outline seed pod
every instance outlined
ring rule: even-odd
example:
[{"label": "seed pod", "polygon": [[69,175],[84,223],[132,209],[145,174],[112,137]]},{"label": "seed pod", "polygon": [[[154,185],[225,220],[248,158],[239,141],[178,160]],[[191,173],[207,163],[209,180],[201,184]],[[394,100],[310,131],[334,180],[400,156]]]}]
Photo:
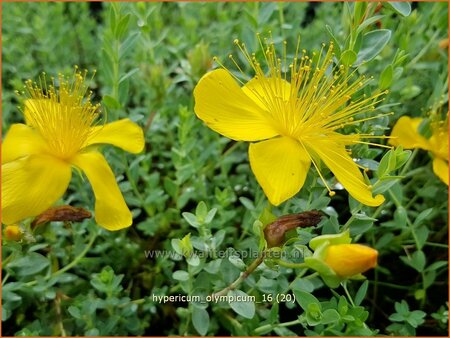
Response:
[{"label": "seed pod", "polygon": [[76,222],[80,222],[86,219],[91,217],[91,213],[88,211],[80,207],[73,207],[69,205],[60,206],[51,208],[47,210],[43,213],[36,217],[31,224],[32,228],[33,227],[53,221]]},{"label": "seed pod", "polygon": [[280,217],[276,220],[266,226],[264,230],[265,238],[267,242],[269,248],[271,247],[280,246],[285,240],[285,233],[290,230],[294,229],[298,227],[309,227],[317,225],[320,222],[322,215],[319,211],[315,210],[295,214],[285,215]]}]

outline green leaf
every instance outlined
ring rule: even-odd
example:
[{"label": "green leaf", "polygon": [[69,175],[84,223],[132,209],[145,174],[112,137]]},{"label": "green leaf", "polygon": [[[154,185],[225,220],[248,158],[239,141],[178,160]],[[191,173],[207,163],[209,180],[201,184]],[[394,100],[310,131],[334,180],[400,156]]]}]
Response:
[{"label": "green leaf", "polygon": [[247,300],[249,296],[244,292],[240,290],[231,290],[228,294],[231,300],[229,303],[231,308],[238,314],[246,318],[251,319],[255,316],[255,305],[253,301]]},{"label": "green leaf", "polygon": [[427,271],[431,271],[440,269],[440,268],[448,266],[448,262],[446,261],[437,261],[429,265],[426,269]]},{"label": "green leaf", "polygon": [[424,245],[428,238],[429,233],[429,229],[425,226],[421,226],[416,230],[417,242],[417,247],[420,251],[422,249]]},{"label": "green leaf", "polygon": [[192,321],[193,325],[196,330],[201,336],[205,336],[208,330],[210,321],[209,315],[207,311],[203,308],[198,307],[193,305],[192,310]]},{"label": "green leaf", "polygon": [[426,263],[426,258],[424,252],[420,250],[419,250],[410,255],[412,256],[408,258],[404,256],[400,257],[402,261],[406,264],[410,266],[419,272],[421,272],[424,270]]},{"label": "green leaf", "polygon": [[128,30],[128,27],[130,19],[130,14],[127,14],[121,18],[115,30],[115,35],[117,40],[122,40]]},{"label": "green leaf", "polygon": [[393,69],[392,65],[388,65],[383,71],[381,74],[380,78],[379,83],[380,90],[384,90],[389,88],[391,86],[393,75]]},{"label": "green leaf", "polygon": [[135,68],[131,70],[121,77],[119,81],[119,85],[121,83],[136,73],[140,70],[139,68]]},{"label": "green leaf", "polygon": [[383,3],[386,4],[391,7],[394,11],[401,15],[405,17],[409,16],[411,12],[411,6],[409,2],[391,2],[388,1]]},{"label": "green leaf", "polygon": [[189,280],[189,275],[187,271],[182,270],[178,270],[174,272],[172,276],[175,279],[181,281],[185,281]]},{"label": "green leaf", "polygon": [[199,222],[200,223],[204,223],[205,220],[207,216],[208,212],[207,206],[206,206],[205,202],[201,201],[197,206],[196,211],[196,216]]},{"label": "green leaf", "polygon": [[311,293],[300,290],[294,290],[295,297],[297,302],[302,308],[304,311],[308,311],[308,308],[310,304],[314,304],[318,305],[320,311],[321,307],[319,300],[314,296]]},{"label": "green leaf", "polygon": [[377,15],[367,19],[359,25],[355,33],[359,35],[365,28],[379,20],[385,16],[383,15]]},{"label": "green leaf", "polygon": [[121,59],[128,54],[129,51],[133,50],[132,47],[134,47],[134,46],[141,34],[139,31],[128,36],[120,46],[119,51],[119,60]]},{"label": "green leaf", "polygon": [[430,215],[433,211],[433,208],[428,208],[420,213],[416,218],[414,222],[414,226],[416,227],[417,226],[422,225],[422,224]]},{"label": "green leaf", "polygon": [[117,109],[121,108],[121,104],[114,98],[112,96],[106,95],[103,98],[103,102],[108,108],[113,109]]},{"label": "green leaf", "polygon": [[351,65],[355,62],[357,58],[357,54],[352,50],[346,50],[341,54],[341,58],[340,59],[342,64],[346,66],[350,66]]},{"label": "green leaf", "polygon": [[368,4],[365,2],[355,2],[354,5],[354,21],[355,23],[359,23],[363,18],[366,12],[366,11]]},{"label": "green leaf", "polygon": [[34,275],[46,268],[50,265],[49,260],[44,256],[40,254],[35,252],[31,252],[26,256],[21,257],[16,260],[9,263],[8,267],[14,269],[18,275],[23,276],[27,276]]},{"label": "green leaf", "polygon": [[200,225],[198,221],[197,222],[197,217],[193,214],[189,212],[183,212],[182,215],[185,220],[192,226],[195,228],[198,228]]},{"label": "green leaf", "polygon": [[243,271],[244,270],[246,269],[246,265],[240,257],[234,255],[230,255],[228,259],[234,266]]},{"label": "green leaf", "polygon": [[340,46],[332,31],[331,27],[329,25],[325,25],[326,29],[332,40],[334,44],[334,51],[337,58],[340,58],[341,53]]},{"label": "green leaf", "polygon": [[340,317],[339,313],[334,309],[328,309],[323,312],[322,317],[321,324],[330,324],[339,321]]},{"label": "green leaf", "polygon": [[366,281],[364,281],[358,290],[354,298],[354,301],[355,305],[359,306],[361,304],[365,297],[367,292],[369,283],[367,279]]},{"label": "green leaf", "polygon": [[205,218],[205,224],[209,224],[213,219],[217,211],[217,208],[212,208],[214,209],[211,209],[208,213]]},{"label": "green leaf", "polygon": [[358,54],[358,56],[354,66],[357,66],[363,63],[370,61],[378,55],[386,45],[390,39],[391,35],[391,31],[386,29],[381,29],[379,30],[375,30],[364,34],[363,38],[362,47]]},{"label": "green leaf", "polygon": [[194,266],[198,266],[200,264],[200,260],[198,256],[195,254],[193,254],[189,256],[186,260],[189,265]]},{"label": "green leaf", "polygon": [[409,308],[408,303],[404,300],[403,300],[399,303],[400,302],[395,302],[395,304],[394,304],[396,312],[400,314],[405,315],[409,312]]}]

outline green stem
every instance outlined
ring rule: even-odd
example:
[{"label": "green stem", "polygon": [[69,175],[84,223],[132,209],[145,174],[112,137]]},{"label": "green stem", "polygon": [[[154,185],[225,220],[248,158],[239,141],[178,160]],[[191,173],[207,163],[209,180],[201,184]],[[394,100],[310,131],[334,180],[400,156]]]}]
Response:
[{"label": "green stem", "polygon": [[281,259],[276,259],[275,262],[281,266],[288,268],[297,269],[303,268],[307,268],[308,266],[304,263],[297,263],[285,261]]},{"label": "green stem", "polygon": [[2,282],[2,287],[4,285],[10,276],[9,272],[7,272]]},{"label": "green stem", "polygon": [[[411,233],[415,243],[417,250],[421,250],[420,247],[420,242],[415,231],[414,226],[409,218],[409,217],[406,213],[406,220],[410,233]],[[421,305],[422,309],[425,304],[426,294],[426,286],[425,275],[423,271],[421,272],[422,282],[422,286],[425,294],[421,301]],[[401,203],[391,191],[389,189],[389,193],[393,201],[397,208],[402,207]]]},{"label": "green stem", "polygon": [[353,300],[347,288],[347,281],[343,281],[341,284],[344,290],[346,295],[350,302],[353,307],[355,307],[354,301]]},{"label": "green stem", "polygon": [[279,18],[281,31],[283,30],[284,22],[284,16],[283,9],[284,5],[283,2],[279,2],[278,5]]},{"label": "green stem", "polygon": [[238,287],[259,265],[263,262],[266,256],[266,252],[264,250],[257,259],[251,263],[251,265],[247,267],[247,268],[236,280],[226,287],[220,291],[212,294],[212,298],[214,299],[214,298],[226,295],[229,291],[234,289]]},{"label": "green stem", "polygon": [[406,286],[398,285],[386,282],[374,281],[369,281],[369,283],[373,284],[378,283],[376,284],[380,285],[396,289],[406,290],[410,290],[411,288],[410,286]]},{"label": "green stem", "polygon": [[122,154],[122,155],[124,163],[126,164],[125,167],[125,173],[128,180],[129,181],[134,194],[138,198],[141,205],[141,206],[149,217],[153,216],[153,212],[152,211],[149,207],[145,205],[145,200],[142,195],[138,189],[137,185],[131,174],[129,167],[127,158],[125,153]]},{"label": "green stem", "polygon": [[[64,267],[57,271],[51,274],[44,277],[44,280],[48,280],[52,278],[60,275],[76,266],[79,262],[88,252],[91,248],[94,243],[96,238],[97,238],[97,233],[94,233],[91,238],[90,240],[82,252],[70,263]],[[34,285],[37,284],[38,280],[34,280],[24,284],[29,287]]]},{"label": "green stem", "polygon": [[286,327],[301,324],[301,322],[299,319],[288,322],[281,323],[275,324],[270,324],[264,325],[258,328],[254,331],[256,335],[259,335],[269,329],[273,330],[274,328],[279,327]]}]

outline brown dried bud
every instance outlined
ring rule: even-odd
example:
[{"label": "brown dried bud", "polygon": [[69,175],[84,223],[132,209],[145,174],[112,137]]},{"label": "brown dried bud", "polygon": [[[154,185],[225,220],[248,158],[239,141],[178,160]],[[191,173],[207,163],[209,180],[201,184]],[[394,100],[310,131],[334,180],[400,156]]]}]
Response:
[{"label": "brown dried bud", "polygon": [[36,217],[32,223],[31,222],[32,227],[33,227],[53,221],[63,221],[80,222],[87,218],[91,218],[91,213],[88,211],[82,208],[73,207],[69,205],[60,206],[51,208],[47,210],[43,213]]},{"label": "brown dried bud", "polygon": [[306,211],[301,213],[282,216],[273,222],[267,225],[264,230],[265,238],[267,242],[269,248],[279,246],[285,241],[285,233],[290,230],[294,229],[298,227],[309,227],[317,225],[321,220],[322,214],[316,210]]}]

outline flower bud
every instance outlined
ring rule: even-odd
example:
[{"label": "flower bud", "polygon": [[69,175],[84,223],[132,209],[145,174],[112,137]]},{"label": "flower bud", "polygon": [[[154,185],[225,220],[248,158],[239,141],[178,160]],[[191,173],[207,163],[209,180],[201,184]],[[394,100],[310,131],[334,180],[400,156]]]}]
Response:
[{"label": "flower bud", "polygon": [[328,246],[324,261],[339,277],[348,278],[357,275],[377,266],[378,251],[374,249],[360,244],[338,244]]},{"label": "flower bud", "polygon": [[445,39],[440,40],[438,44],[441,49],[447,49],[449,44],[449,39],[447,38]]},{"label": "flower bud", "polygon": [[7,225],[4,230],[4,235],[6,239],[14,241],[19,241],[22,237],[22,232],[21,228],[17,225]]}]

